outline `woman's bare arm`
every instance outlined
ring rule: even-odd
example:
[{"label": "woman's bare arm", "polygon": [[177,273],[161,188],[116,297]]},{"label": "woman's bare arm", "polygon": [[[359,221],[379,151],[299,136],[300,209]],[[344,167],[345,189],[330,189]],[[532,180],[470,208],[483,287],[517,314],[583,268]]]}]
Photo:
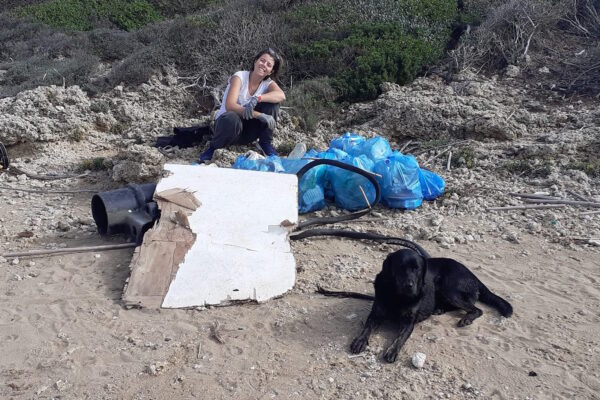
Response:
[{"label": "woman's bare arm", "polygon": [[233,76],[230,81],[230,85],[227,97],[225,101],[225,107],[226,111],[232,111],[238,114],[238,115],[242,115],[244,109],[243,105],[239,105],[237,102],[241,87],[241,80],[238,76]]},{"label": "woman's bare arm", "polygon": [[261,96],[261,101],[264,102],[275,103],[279,103],[284,102],[286,98],[285,94],[282,89],[278,86],[276,82],[272,81],[270,84],[266,93]]}]

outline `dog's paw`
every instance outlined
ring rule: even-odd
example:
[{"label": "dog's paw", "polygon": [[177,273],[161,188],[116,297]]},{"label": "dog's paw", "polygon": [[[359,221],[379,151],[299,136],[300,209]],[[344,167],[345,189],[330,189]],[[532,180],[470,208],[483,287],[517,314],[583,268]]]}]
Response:
[{"label": "dog's paw", "polygon": [[393,363],[397,360],[398,352],[398,348],[397,350],[394,346],[390,346],[385,352],[383,356],[384,360],[388,362],[389,363]]},{"label": "dog's paw", "polygon": [[368,343],[368,340],[359,336],[355,338],[352,342],[350,346],[350,349],[351,353],[356,354],[360,353],[365,350],[366,347]]},{"label": "dog's paw", "polygon": [[472,324],[473,321],[470,319],[465,317],[465,318],[460,319],[457,324],[458,327],[464,327]]}]

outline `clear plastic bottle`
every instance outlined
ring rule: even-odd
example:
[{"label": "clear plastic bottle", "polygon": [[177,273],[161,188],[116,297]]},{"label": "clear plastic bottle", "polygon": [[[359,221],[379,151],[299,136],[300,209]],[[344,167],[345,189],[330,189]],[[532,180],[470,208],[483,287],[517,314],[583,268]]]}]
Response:
[{"label": "clear plastic bottle", "polygon": [[307,147],[305,143],[301,142],[296,144],[294,148],[290,153],[288,156],[288,159],[301,159],[305,154],[307,150]]}]

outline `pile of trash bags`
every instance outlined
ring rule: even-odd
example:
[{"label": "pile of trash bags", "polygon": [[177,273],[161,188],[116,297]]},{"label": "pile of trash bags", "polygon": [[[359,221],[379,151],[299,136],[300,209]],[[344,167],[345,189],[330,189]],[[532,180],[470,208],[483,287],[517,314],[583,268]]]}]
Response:
[{"label": "pile of trash bags", "polygon": [[[420,168],[414,156],[403,154],[391,148],[387,140],[379,136],[367,139],[355,133],[347,133],[331,141],[329,149],[319,152],[311,148],[300,158],[286,158],[271,156],[265,158],[246,155],[239,156],[234,163],[233,168],[251,170],[296,174],[302,167],[315,159],[326,159],[337,160],[374,173],[381,187],[381,200],[384,205],[391,208],[414,209],[420,206],[423,200],[433,200],[443,194],[445,185],[443,178],[428,170]],[[308,170],[300,180],[298,199],[300,214],[319,210],[325,207],[326,200],[333,201],[338,207],[353,211],[369,207],[375,199],[375,189],[368,179],[360,175],[344,169],[329,165],[319,165]]]}]

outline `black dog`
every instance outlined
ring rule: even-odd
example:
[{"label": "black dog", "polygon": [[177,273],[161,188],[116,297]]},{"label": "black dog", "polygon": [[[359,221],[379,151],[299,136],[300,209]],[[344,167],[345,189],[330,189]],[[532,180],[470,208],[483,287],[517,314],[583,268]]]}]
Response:
[{"label": "black dog", "polygon": [[511,316],[513,311],[512,306],[505,300],[494,294],[464,265],[452,259],[446,258],[425,258],[412,250],[403,249],[390,254],[383,263],[382,271],[376,276],[374,304],[362,331],[351,343],[350,350],[355,354],[363,351],[367,345],[370,334],[383,320],[389,319],[400,322],[400,331],[397,337],[384,353],[384,359],[389,362],[395,362],[399,351],[413,331],[415,323],[425,320],[431,315],[458,309],[464,310],[468,313],[457,322],[459,327],[470,325],[474,320],[482,315],[482,310],[474,306],[477,300],[495,308],[505,317]]}]

